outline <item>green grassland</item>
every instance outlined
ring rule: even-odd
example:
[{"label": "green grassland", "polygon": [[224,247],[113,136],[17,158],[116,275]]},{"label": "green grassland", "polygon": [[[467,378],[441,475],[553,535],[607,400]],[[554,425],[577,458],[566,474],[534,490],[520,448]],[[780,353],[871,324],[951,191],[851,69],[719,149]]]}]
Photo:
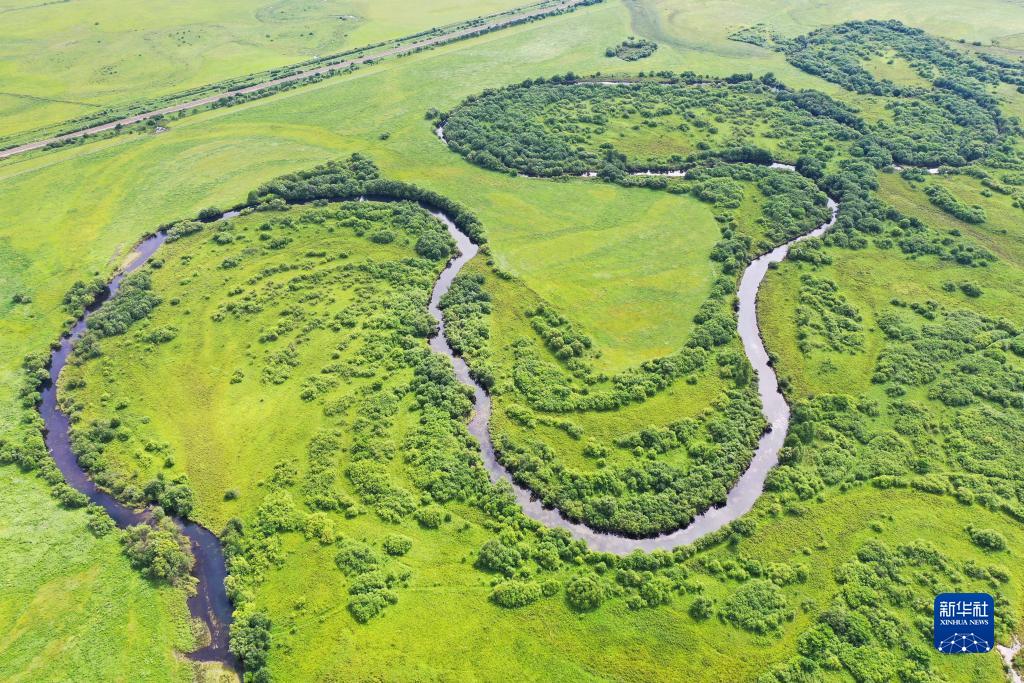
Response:
[{"label": "green grassland", "polygon": [[[708,293],[714,272],[707,256],[719,231],[707,207],[690,197],[629,190],[581,180],[568,185],[541,184],[537,192],[556,201],[556,194],[581,195],[598,210],[592,221],[558,220],[555,216],[527,224],[513,234],[493,242],[492,253],[501,267],[522,277],[540,297],[561,310],[573,310],[573,320],[592,333],[601,355],[595,362],[602,371],[614,372],[677,349],[692,325],[692,317]],[[518,307],[527,309],[529,300],[520,300]],[[499,336],[496,330],[495,339],[513,338],[513,334]]]},{"label": "green grassland", "polygon": [[[136,134],[4,162],[0,167],[0,382],[4,397],[15,395],[22,355],[45,348],[66,321],[59,300],[75,280],[110,273],[140,234],[211,204],[231,206],[262,180],[357,151],[370,153],[388,176],[427,186],[472,208],[486,227],[493,263],[518,279],[494,281],[493,334],[529,334],[521,303],[540,296],[596,340],[610,371],[679,347],[713,271],[705,253],[715,238],[709,205],[663,192],[579,180],[566,182],[514,177],[481,169],[452,154],[433,136],[425,110],[449,110],[468,95],[540,75],[609,69],[603,50],[629,34],[655,39],[661,47],[642,66],[720,74],[772,71],[789,86],[816,88],[861,106],[865,116],[883,114],[879,103],[797,70],[781,54],[726,39],[739,27],[765,20],[788,36],[850,18],[894,16],[942,35],[986,40],[1024,31],[1019,15],[1002,3],[852,3],[824,9],[816,4],[608,3],[381,65],[271,98],[179,120],[163,135]],[[386,566],[411,572],[395,603],[366,625],[356,623],[340,599],[354,581],[336,568],[332,549],[291,530],[280,535],[282,560],[253,591],[252,600],[269,610],[274,623],[271,670],[280,680],[325,678],[466,679],[646,680],[668,676],[726,681],[749,680],[795,655],[798,637],[841,591],[834,572],[872,538],[894,547],[922,538],[962,565],[969,560],[1002,566],[1012,578],[996,582],[1011,615],[1021,611],[1017,558],[1024,549],[1020,524],[977,503],[968,508],[972,524],[1001,530],[1009,550],[989,554],[972,545],[964,532],[964,503],[909,488],[881,489],[859,483],[844,493],[831,486],[800,502],[769,494],[754,514],[758,531],[696,556],[725,561],[742,553],[767,562],[809,565],[806,580],[781,587],[794,616],[776,631],[758,636],[714,618],[700,624],[688,613],[695,594],[680,588],[658,609],[628,609],[632,586],[590,613],[569,609],[561,593],[514,611],[487,602],[497,576],[472,567],[481,547],[496,536],[491,517],[469,502],[448,503],[451,521],[429,530],[408,517],[391,524],[373,512],[335,521],[344,535],[379,548],[383,537],[396,531],[414,540],[411,551]],[[321,415],[297,398],[295,381],[282,393],[260,386],[222,384],[237,366],[227,360],[234,335],[185,325],[166,303],[153,316],[180,329],[177,339],[144,354],[126,346],[132,362],[116,369],[132,410],[151,418],[145,429],[174,448],[173,472],[190,472],[203,518],[217,524],[235,513],[251,519],[265,489],[256,485],[282,456],[298,458]],[[865,383],[881,347],[874,316],[893,296],[1008,315],[1017,296],[1015,209],[1004,196],[980,197],[981,186],[967,177],[929,178],[968,202],[986,206],[987,223],[967,226],[941,213],[899,176],[881,175],[883,199],[939,228],[958,230],[999,257],[987,270],[956,268],[879,249],[842,250],[814,275],[833,279],[864,318],[865,348],[854,355],[812,351],[807,361],[795,345],[795,325],[785,306],[799,292],[801,267],[787,264],[770,275],[761,303],[767,341],[797,397],[835,389],[886,395]],[[53,521],[34,537],[63,550],[74,542],[96,546],[91,562],[103,577],[130,574],[112,539],[94,541],[78,517],[46,501],[39,486],[16,488],[14,470],[5,466],[4,490],[36,492],[38,518]],[[11,677],[48,653],[50,623],[61,633],[76,629],[86,591],[35,598],[52,622],[27,624],[20,658],[11,660]],[[718,378],[680,387],[678,406],[662,397],[606,419],[581,418],[586,433],[609,434],[641,421],[652,405],[657,418],[692,414],[704,406]],[[184,613],[173,597],[119,602],[128,624],[161,623],[162,655],[181,642],[170,614]],[[998,657],[948,658],[925,654],[936,675],[953,681],[1000,680]],[[226,467],[227,438],[262,422],[281,420],[277,444],[248,441],[242,470]],[[719,607],[745,583],[713,575],[690,559],[680,565]],[[200,272],[201,287],[178,294],[198,321],[225,285],[214,270]],[[627,267],[642,252],[652,281],[639,301],[612,290],[636,282]],[[107,678],[101,664],[56,660],[51,678]],[[154,279],[168,292],[184,289],[170,274],[182,266],[169,257]],[[579,569],[565,562],[550,573],[528,564],[535,575],[566,584]],[[0,403],[0,428],[10,429],[23,414],[13,398]],[[977,280],[985,291],[977,300],[941,287],[967,279]],[[10,578],[13,594],[33,595],[39,572]],[[116,653],[126,636],[104,633],[88,651]],[[892,608],[902,631],[914,633],[915,606]],[[50,569],[55,582],[73,582],[82,569],[68,562]],[[0,528],[14,529],[24,504],[0,507]],[[409,469],[397,457],[388,471],[395,482],[411,488]],[[214,388],[199,401],[188,392],[191,378]],[[548,428],[543,437],[557,446],[572,445],[562,432]],[[137,384],[156,371],[172,389]],[[848,671],[819,670],[823,680],[848,680]],[[409,430],[416,420],[402,412],[394,429]],[[963,587],[992,586],[958,572]],[[915,582],[917,603],[928,599],[930,588]],[[669,296],[675,278],[688,282],[680,296]],[[211,415],[227,426],[224,434],[210,432]],[[181,365],[157,362],[173,348]],[[222,500],[228,487],[240,490],[238,501]],[[31,296],[31,304],[10,303],[18,292]],[[0,598],[0,615],[20,603]],[[363,241],[350,249],[389,250]],[[75,529],[51,527],[72,516]],[[746,204],[738,213],[754,216],[761,210]],[[144,473],[151,476],[162,462],[152,459]],[[645,242],[657,244],[646,261]],[[838,368],[821,373],[825,359]],[[125,464],[140,466],[126,450]]]},{"label": "green grassland", "polygon": [[87,115],[106,108],[183,91],[195,87],[408,35],[518,6],[513,0],[489,0],[468,6],[449,0],[432,0],[411,6],[398,2],[280,0],[272,2],[181,3],[163,2],[137,7],[101,0],[38,3],[25,0],[9,0],[0,5],[0,45],[0,130],[7,135]]},{"label": "green grassland", "polygon": [[192,648],[193,638],[181,591],[153,584],[142,578],[121,555],[115,534],[97,538],[87,529],[85,512],[61,510],[39,481],[8,466],[0,471],[0,574],[4,598],[0,603],[0,678],[12,681],[110,680],[191,681],[192,666],[177,654]]},{"label": "green grassland", "polygon": [[[286,546],[304,559],[277,572],[265,593],[292,632],[280,634],[285,644],[277,671],[302,679],[339,677],[372,678],[386,668],[394,680],[417,680],[452,677],[470,681],[512,677],[523,680],[651,680],[668,676],[719,683],[756,679],[768,662],[777,661],[795,648],[795,632],[809,622],[801,610],[782,637],[751,635],[712,620],[698,623],[688,612],[693,597],[685,595],[657,609],[636,611],[611,603],[592,613],[575,613],[556,597],[513,612],[484,606],[489,587],[464,559],[466,546],[481,543],[486,536],[480,531],[427,531],[405,524],[399,530],[414,539],[413,549],[403,560],[415,577],[384,618],[363,626],[354,624],[335,599],[346,585],[328,556],[297,537]],[[799,598],[823,602],[838,589],[833,571],[852,557],[851,549],[873,539],[892,545],[918,540],[940,543],[948,555],[984,562],[992,560],[949,530],[959,528],[962,511],[954,501],[912,493],[887,493],[865,488],[812,507],[805,516],[777,518],[759,537],[709,554],[709,559],[726,560],[749,554],[770,562],[800,562],[811,568],[807,582],[799,587]],[[996,657],[931,657],[936,676],[958,681],[998,681],[1003,674]],[[721,604],[741,583],[701,576],[694,581],[704,587],[703,594]],[[381,531],[361,525],[357,532],[372,540]],[[982,514],[978,524],[1000,525],[999,517]],[[905,628],[912,628],[912,611],[900,614]],[[867,521],[883,521],[882,531],[872,531]],[[847,680],[833,671],[824,680]],[[1013,558],[1003,558],[1003,566],[1009,569]],[[1024,541],[1018,530],[1013,547]],[[792,591],[792,605],[798,603],[797,592]],[[733,656],[740,648],[747,656]],[[864,509],[873,511],[865,521]]]},{"label": "green grassland", "polygon": [[[325,414],[323,392],[334,402],[350,400],[372,382],[364,381],[366,340],[358,328],[374,326],[362,311],[367,304],[385,309],[389,299],[416,295],[410,304],[421,304],[438,268],[418,273],[417,290],[395,290],[383,276],[359,276],[363,263],[397,264],[413,254],[406,244],[376,244],[352,234],[352,221],[394,231],[411,219],[382,206],[377,220],[365,205],[349,205],[323,223],[310,223],[303,218],[320,210],[292,211],[283,216],[297,226],[282,225],[277,213],[256,213],[223,223],[209,238],[182,239],[168,244],[158,257],[167,265],[152,271],[153,290],[164,302],[128,337],[100,341],[98,358],[84,359],[61,375],[64,386],[85,380],[85,387],[63,389],[64,403],[75,410],[78,433],[86,434],[95,421],[117,418],[127,439],[118,439],[105,449],[102,469],[138,488],[157,476],[187,475],[197,495],[193,516],[211,529],[222,529],[230,517],[251,515],[261,501],[260,490],[273,475],[275,465],[302,453],[311,435],[338,422]],[[296,265],[305,277],[315,277],[325,291],[321,297],[298,287],[289,267]],[[263,236],[294,243],[255,254]],[[154,342],[151,335],[167,331],[172,339]],[[337,322],[344,316],[351,317],[357,329],[347,334],[350,324]],[[344,392],[332,391],[343,377]],[[229,500],[229,490],[241,495]],[[241,265],[224,268],[232,260]]]},{"label": "green grassland", "polygon": [[[819,609],[832,603],[851,579],[843,577],[856,549],[876,541],[895,548],[904,543],[941,544],[941,556],[997,568],[1007,576],[1024,534],[997,513],[973,509],[972,522],[1007,529],[1007,550],[985,553],[971,545],[961,528],[962,503],[911,491],[883,492],[865,485],[842,495],[823,494],[806,509],[772,497],[752,518],[761,533],[734,534],[731,541],[694,557],[679,556],[673,580],[679,593],[655,609],[628,609],[616,599],[593,612],[577,612],[556,595],[519,611],[486,605],[496,577],[475,567],[483,546],[495,538],[494,519],[469,501],[449,501],[446,519],[436,529],[401,514],[383,514],[374,499],[352,504],[362,494],[350,473],[348,482],[336,481],[345,503],[319,531],[283,529],[270,537],[271,562],[246,591],[245,606],[265,609],[275,626],[270,670],[277,678],[369,677],[389,666],[400,681],[447,676],[488,679],[505,675],[542,680],[554,675],[581,680],[661,678],[669,673],[720,681],[752,679],[767,662],[785,661]],[[328,359],[320,357],[327,338],[340,339],[335,363],[358,362],[360,349],[372,346],[374,298],[362,277],[350,282],[319,279],[340,267],[350,273],[371,262],[399,264],[411,251],[400,242],[375,245],[372,235],[410,222],[383,211],[369,215],[343,206],[338,219],[303,220],[321,209],[258,213],[209,227],[167,245],[153,274],[153,289],[163,300],[149,317],[123,334],[99,342],[100,357],[86,362],[63,380],[85,379],[85,386],[64,391],[81,426],[116,412],[127,438],[104,450],[110,466],[144,469],[151,456],[125,457],[153,434],[168,435],[173,445],[158,455],[187,455],[162,468],[169,478],[186,471],[196,483],[196,517],[211,525],[231,513],[257,528],[306,496],[301,452],[312,434],[337,428],[344,445],[353,446],[362,434],[359,416],[377,400],[408,380],[407,372],[370,364],[374,377],[347,382],[306,403],[299,394],[300,378]],[[794,613],[783,630],[760,635],[744,633],[723,622],[695,620],[690,610],[697,597],[722,606],[746,583],[754,566],[807,572],[797,584],[785,583],[785,599]],[[357,624],[338,598],[359,584],[336,565],[336,537],[377,548],[396,531],[412,541],[409,551],[384,566],[405,576],[384,616]],[[311,325],[316,331],[278,329],[281,338],[252,343],[287,311],[302,309],[328,320],[351,306],[350,290],[366,301],[351,333]],[[235,435],[245,467],[182,440],[183,435],[215,438],[222,425],[252,431],[259,422],[270,443]],[[926,654],[935,674],[955,680],[992,679],[1000,669],[995,658],[947,658]],[[260,379],[270,352],[289,341],[308,347],[292,377],[279,385]],[[399,399],[394,419],[381,423],[390,435],[376,444],[399,443],[417,428],[408,399]],[[407,458],[384,460],[389,486],[415,491],[418,474]],[[963,589],[998,586],[1010,604],[1016,600],[1013,580],[985,584],[950,567],[943,569]],[[232,304],[267,305],[244,324],[216,314]],[[581,570],[568,563],[534,570],[548,581],[567,582]],[[903,629],[915,629],[914,610],[906,606],[886,615]],[[919,578],[921,599],[926,602],[933,569],[902,569]],[[233,387],[254,403],[274,402],[274,414],[239,406]],[[155,345],[147,336],[187,320],[173,339]],[[208,480],[238,487],[239,499],[226,502]],[[333,285],[324,290],[298,286],[290,273]],[[365,457],[341,453],[336,467],[347,472]],[[208,382],[197,379],[192,368],[200,366],[222,370]],[[279,247],[257,248],[283,235],[292,241]],[[244,377],[233,386],[228,369],[241,367]],[[343,216],[359,216],[360,237]],[[326,416],[339,397],[347,410]],[[735,646],[757,657],[732,658]],[[274,295],[273,306],[259,291],[295,293]],[[238,258],[242,265],[224,269],[224,261]],[[243,352],[240,342],[267,350]],[[146,380],[160,391],[137,390]],[[174,422],[164,422],[158,412],[174,414]],[[431,278],[418,283],[422,297]],[[298,266],[280,275],[283,263]]]}]

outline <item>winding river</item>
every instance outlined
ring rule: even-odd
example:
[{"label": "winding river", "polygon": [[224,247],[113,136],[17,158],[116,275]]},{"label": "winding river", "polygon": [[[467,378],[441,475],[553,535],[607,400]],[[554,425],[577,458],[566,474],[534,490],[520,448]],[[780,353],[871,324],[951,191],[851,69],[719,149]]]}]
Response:
[{"label": "winding river", "polygon": [[[43,389],[38,409],[43,420],[45,442],[67,483],[104,509],[120,528],[150,522],[153,513],[149,508],[135,509],[128,507],[97,486],[82,468],[71,448],[68,417],[59,408],[57,393],[58,379],[69,358],[75,344],[86,330],[88,318],[118,292],[125,276],[141,267],[166,240],[166,233],[158,232],[142,240],[136,247],[131,260],[113,277],[105,294],[80,317],[50,355],[49,381]],[[188,597],[187,602],[190,613],[204,622],[210,634],[210,643],[187,655],[194,661],[216,661],[236,669],[239,665],[227,646],[232,613],[232,606],[225,589],[226,567],[221,545],[216,535],[199,524],[175,518],[175,523],[190,542],[196,561],[192,574],[198,579],[196,593]],[[224,217],[235,216],[238,212],[228,212]]]},{"label": "winding river", "polygon": [[1021,651],[1024,645],[1018,638],[1014,637],[1011,645],[1007,647],[996,643],[995,647],[1004,663],[1007,674],[1011,683],[1024,683],[1024,676],[1014,668],[1014,659]]},{"label": "winding river", "polygon": [[[444,333],[444,321],[438,303],[462,267],[476,255],[478,248],[444,214],[434,213],[446,226],[461,252],[441,274],[433,290],[428,310],[439,324],[439,332],[429,340],[430,348],[452,359],[458,381],[473,389],[476,406],[467,428],[479,445],[482,459],[492,481],[506,480],[511,483],[516,500],[527,516],[547,526],[563,528],[596,551],[624,554],[637,550],[669,549],[689,543],[724,526],[749,511],[761,494],[768,472],[775,466],[789,426],[790,408],[779,390],[777,377],[764,346],[757,320],[756,301],[760,285],[771,263],[781,263],[794,243],[823,234],[834,225],[839,206],[829,198],[828,205],[832,213],[829,221],[753,260],[744,271],[739,288],[738,332],[746,354],[758,377],[758,389],[768,427],[761,437],[750,465],[729,492],[724,505],[711,508],[694,519],[688,526],[661,535],[644,538],[629,538],[612,533],[597,531],[567,518],[558,509],[545,507],[530,489],[516,484],[510,472],[498,461],[490,434],[491,398],[471,377],[466,362],[452,351]],[[791,170],[790,166],[775,164],[776,169]]]},{"label": "winding river", "polygon": [[[445,225],[460,251],[441,272],[430,296],[429,312],[438,324],[438,332],[428,340],[431,349],[450,358],[459,381],[473,390],[475,406],[467,428],[479,445],[482,461],[492,481],[510,481],[516,499],[526,515],[545,525],[565,529],[594,550],[622,554],[638,550],[669,549],[693,541],[720,528],[749,511],[762,492],[766,475],[775,464],[788,428],[790,408],[779,391],[777,379],[762,342],[756,316],[756,295],[770,264],[782,261],[793,243],[825,233],[834,223],[838,206],[829,199],[832,217],[828,222],[752,261],[743,274],[738,293],[739,303],[738,330],[746,353],[757,374],[764,415],[770,426],[762,436],[752,462],[728,494],[725,505],[709,509],[684,528],[654,537],[635,539],[595,530],[565,518],[559,510],[545,507],[530,490],[515,483],[509,471],[499,462],[490,435],[491,398],[471,377],[467,364],[449,346],[439,302],[465,264],[477,254],[478,248],[447,215],[436,211],[430,212]],[[96,485],[83,470],[71,448],[68,417],[59,408],[57,393],[58,379],[74,347],[86,329],[89,317],[120,290],[124,277],[144,265],[166,240],[166,233],[158,232],[139,242],[130,261],[115,274],[103,296],[88,309],[51,353],[49,375],[38,408],[44,423],[46,444],[67,483],[104,509],[120,528],[150,521],[152,510],[130,508]],[[197,592],[188,598],[189,613],[205,622],[210,634],[210,643],[187,656],[196,661],[218,661],[236,669],[240,666],[227,647],[232,608],[225,589],[226,565],[218,537],[207,528],[187,520],[175,519],[176,524],[190,541],[196,561],[192,574],[197,578]],[[221,221],[239,215],[235,210],[221,215]]]}]

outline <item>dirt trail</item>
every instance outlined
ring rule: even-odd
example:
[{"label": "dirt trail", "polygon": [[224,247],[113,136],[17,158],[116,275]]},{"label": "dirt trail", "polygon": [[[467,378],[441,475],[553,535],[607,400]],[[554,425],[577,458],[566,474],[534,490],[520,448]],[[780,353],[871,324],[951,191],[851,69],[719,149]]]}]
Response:
[{"label": "dirt trail", "polygon": [[201,98],[157,109],[65,134],[34,141],[0,151],[0,159],[44,148],[51,144],[71,140],[112,130],[119,126],[128,126],[151,118],[158,115],[166,115],[211,104],[229,96],[259,92],[280,85],[327,73],[333,70],[343,70],[351,66],[394,56],[410,53],[420,49],[486,32],[533,17],[539,17],[572,7],[579,4],[584,0],[565,0],[557,4],[505,17],[489,23],[472,26],[396,47],[310,69],[243,88],[221,92]]}]

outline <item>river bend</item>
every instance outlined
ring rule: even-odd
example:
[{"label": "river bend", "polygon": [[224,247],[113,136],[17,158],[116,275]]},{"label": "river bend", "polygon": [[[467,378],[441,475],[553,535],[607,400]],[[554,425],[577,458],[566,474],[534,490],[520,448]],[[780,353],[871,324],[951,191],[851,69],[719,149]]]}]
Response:
[{"label": "river bend", "polygon": [[[431,349],[450,358],[458,381],[474,390],[474,409],[467,428],[479,445],[482,461],[492,481],[510,481],[516,500],[526,515],[545,525],[564,529],[596,551],[624,554],[637,550],[669,549],[689,543],[728,524],[750,510],[762,493],[766,475],[778,463],[778,454],[788,430],[790,410],[782,394],[761,338],[756,309],[757,292],[770,264],[782,261],[795,242],[823,234],[834,224],[839,205],[829,200],[832,216],[827,223],[753,260],[744,271],[739,287],[738,331],[745,353],[757,373],[762,409],[769,426],[761,437],[749,467],[730,490],[724,505],[709,509],[684,528],[653,537],[636,539],[599,531],[568,519],[557,509],[545,507],[530,490],[516,483],[508,470],[498,460],[490,434],[491,398],[471,376],[466,362],[454,353],[446,339],[444,321],[439,302],[465,264],[477,254],[478,248],[445,213],[430,211],[444,224],[457,245],[459,254],[448,263],[433,287],[428,310],[438,324],[438,332],[428,340]],[[96,485],[83,470],[71,448],[68,417],[59,409],[57,393],[58,379],[76,343],[86,330],[88,318],[118,292],[125,276],[143,266],[166,240],[166,234],[160,231],[139,242],[130,261],[112,278],[106,293],[79,318],[50,355],[49,381],[43,390],[38,408],[44,423],[45,442],[67,483],[104,509],[120,528],[149,521],[151,510],[130,508]],[[219,661],[237,669],[238,663],[227,648],[232,607],[225,590],[226,567],[222,548],[216,535],[204,527],[188,520],[174,519],[180,529],[190,541],[196,561],[193,574],[197,579],[197,593],[188,598],[189,611],[205,623],[212,637],[209,644],[188,655],[195,661]],[[220,218],[226,220],[239,214],[231,210]]]},{"label": "river bend", "polygon": [[[683,528],[648,538],[632,538],[596,530],[567,518],[558,509],[545,507],[531,490],[516,483],[511,474],[498,460],[490,434],[491,398],[471,377],[467,363],[453,352],[445,337],[443,316],[438,303],[462,267],[476,255],[478,248],[444,214],[434,213],[445,225],[458,246],[460,253],[441,274],[433,290],[428,311],[439,323],[439,332],[429,340],[430,348],[451,358],[458,381],[473,389],[475,408],[467,428],[479,445],[483,462],[492,481],[506,480],[512,483],[515,498],[527,516],[547,526],[562,528],[586,543],[594,551],[627,554],[635,550],[669,549],[686,544],[721,528],[749,511],[760,496],[768,473],[778,462],[778,456],[789,427],[790,408],[779,389],[777,377],[763,343],[757,317],[756,304],[759,288],[771,264],[781,262],[796,242],[822,235],[834,225],[839,206],[829,198],[828,205],[832,212],[829,221],[753,260],[744,271],[738,291],[738,331],[746,355],[757,374],[762,411],[768,424],[749,466],[729,491],[724,505],[708,509]],[[776,164],[779,170],[792,170],[791,166]]]}]

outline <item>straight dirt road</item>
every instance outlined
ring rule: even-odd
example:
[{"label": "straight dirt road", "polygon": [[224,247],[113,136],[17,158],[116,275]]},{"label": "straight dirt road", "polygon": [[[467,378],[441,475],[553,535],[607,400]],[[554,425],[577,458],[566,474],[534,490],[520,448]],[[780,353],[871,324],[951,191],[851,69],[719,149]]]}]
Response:
[{"label": "straight dirt road", "polygon": [[491,22],[449,32],[430,38],[303,71],[243,88],[221,92],[197,99],[157,109],[61,135],[37,140],[0,151],[0,159],[44,148],[49,145],[100,133],[137,123],[158,115],[167,115],[211,104],[223,98],[263,91],[276,86],[296,81],[380,59],[410,53],[420,49],[494,30],[531,18],[543,16],[578,5],[585,0],[566,0],[553,5],[513,15]]}]

